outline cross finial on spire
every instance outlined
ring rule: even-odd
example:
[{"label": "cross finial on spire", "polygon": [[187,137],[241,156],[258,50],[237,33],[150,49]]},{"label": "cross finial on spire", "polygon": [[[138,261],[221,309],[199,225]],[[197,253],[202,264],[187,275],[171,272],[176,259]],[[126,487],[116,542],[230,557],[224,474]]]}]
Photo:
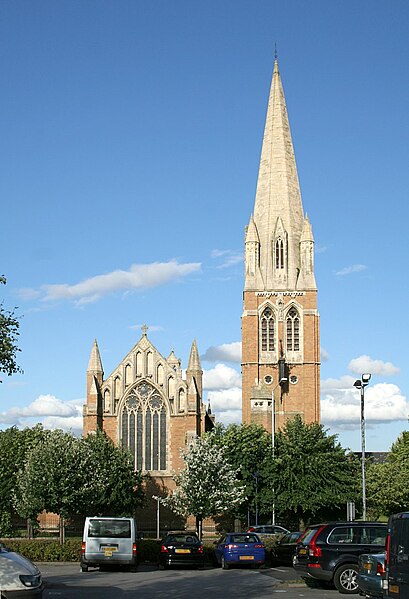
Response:
[{"label": "cross finial on spire", "polygon": [[277,49],[277,44],[275,41],[275,47],[274,58],[276,62],[278,58]]},{"label": "cross finial on spire", "polygon": [[141,328],[143,335],[143,336],[147,336],[147,332],[149,327],[146,324],[141,327]]}]

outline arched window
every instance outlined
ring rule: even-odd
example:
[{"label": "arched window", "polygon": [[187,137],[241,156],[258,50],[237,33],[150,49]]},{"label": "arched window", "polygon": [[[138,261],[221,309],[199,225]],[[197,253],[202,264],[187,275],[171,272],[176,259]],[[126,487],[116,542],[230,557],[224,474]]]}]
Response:
[{"label": "arched window", "polygon": [[157,390],[150,383],[142,382],[128,395],[121,412],[121,419],[120,440],[123,447],[127,448],[131,452],[136,470],[167,470],[167,410],[166,403]]},{"label": "arched window", "polygon": [[299,315],[297,311],[294,307],[291,307],[287,315],[286,326],[287,347],[287,351],[300,351],[300,322]]},{"label": "arched window", "polygon": [[261,316],[261,351],[275,351],[275,325],[274,316],[271,308],[267,307],[264,310]]},{"label": "arched window", "polygon": [[275,263],[276,269],[283,269],[284,267],[284,244],[283,240],[280,238],[276,240],[275,249]]}]

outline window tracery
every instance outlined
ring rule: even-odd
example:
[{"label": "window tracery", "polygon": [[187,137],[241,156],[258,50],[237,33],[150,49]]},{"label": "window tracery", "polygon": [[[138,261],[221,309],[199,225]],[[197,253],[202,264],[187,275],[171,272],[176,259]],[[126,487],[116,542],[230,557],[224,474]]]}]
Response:
[{"label": "window tracery", "polygon": [[300,320],[298,312],[294,307],[291,307],[287,314],[286,325],[287,351],[300,351]]},{"label": "window tracery", "polygon": [[261,327],[261,351],[275,351],[275,321],[273,312],[270,307],[267,307],[263,310],[260,321]]},{"label": "window tracery", "polygon": [[167,410],[166,403],[155,387],[147,382],[140,382],[128,395],[123,406],[121,414],[121,445],[131,451],[136,470],[167,470]]}]

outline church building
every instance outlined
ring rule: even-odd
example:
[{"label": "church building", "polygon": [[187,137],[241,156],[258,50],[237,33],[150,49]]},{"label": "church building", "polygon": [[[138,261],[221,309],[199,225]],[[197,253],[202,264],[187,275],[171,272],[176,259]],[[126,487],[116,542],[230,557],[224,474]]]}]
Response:
[{"label": "church building", "polygon": [[83,434],[86,435],[98,429],[104,431],[116,444],[127,448],[131,452],[136,470],[150,474],[154,490],[162,495],[173,488],[172,474],[183,466],[179,449],[186,449],[192,440],[213,427],[213,416],[204,407],[202,400],[202,370],[196,340],[192,344],[185,379],[183,375],[181,363],[172,350],[167,358],[163,357],[147,337],[147,327],[143,326],[141,338],[122,360],[109,376],[105,378],[99,349],[96,340],[92,348],[87,371],[87,397],[83,412]]},{"label": "church building", "polygon": [[242,333],[242,404],[243,422],[260,424],[269,431],[281,429],[287,420],[299,414],[306,423],[320,421],[320,359],[319,314],[317,308],[317,289],[314,272],[314,240],[308,216],[304,214],[292,141],[284,94],[276,56],[269,98],[253,213],[245,232],[245,278],[243,298]]}]

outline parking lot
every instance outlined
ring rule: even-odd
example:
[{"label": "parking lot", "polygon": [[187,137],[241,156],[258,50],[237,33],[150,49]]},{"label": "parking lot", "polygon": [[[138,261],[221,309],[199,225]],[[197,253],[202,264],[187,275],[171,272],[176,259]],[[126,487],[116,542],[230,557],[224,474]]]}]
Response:
[{"label": "parking lot", "polygon": [[266,599],[278,594],[284,595],[286,599],[298,599],[302,597],[309,599],[339,599],[338,591],[313,588],[295,582],[295,574],[293,569],[288,567],[257,569],[236,568],[225,571],[219,568],[208,567],[204,570],[186,569],[158,570],[156,566],[141,565],[135,574],[124,570],[108,571],[91,570],[86,573],[81,573],[78,564],[39,563],[46,585],[44,599],[103,599],[140,597],[144,599],[171,597],[177,599],[224,599],[229,596],[238,599]]}]

